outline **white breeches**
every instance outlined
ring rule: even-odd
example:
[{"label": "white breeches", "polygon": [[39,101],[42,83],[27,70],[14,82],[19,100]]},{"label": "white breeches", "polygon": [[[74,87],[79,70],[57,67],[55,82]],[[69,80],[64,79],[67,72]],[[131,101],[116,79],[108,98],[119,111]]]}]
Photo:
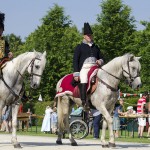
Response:
[{"label": "white breeches", "polygon": [[80,83],[88,83],[88,73],[92,66],[95,66],[95,64],[83,64],[82,68],[80,72]]}]

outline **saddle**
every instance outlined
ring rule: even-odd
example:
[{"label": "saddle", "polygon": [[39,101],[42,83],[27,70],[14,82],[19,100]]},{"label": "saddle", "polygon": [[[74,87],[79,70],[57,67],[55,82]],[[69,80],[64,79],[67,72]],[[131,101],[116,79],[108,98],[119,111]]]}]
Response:
[{"label": "saddle", "polygon": [[[87,95],[90,94],[91,94],[95,91],[97,86],[98,80],[96,76],[96,75],[92,77],[89,84],[90,84],[90,88],[88,89],[87,87]],[[79,81],[77,86],[75,86],[73,93],[73,97],[80,98],[80,90],[79,89],[80,83]]]},{"label": "saddle", "polygon": [[[58,88],[58,90],[56,94],[55,98],[59,96],[62,96],[67,94],[71,95],[76,98],[80,98],[80,93],[79,88],[80,82],[78,82],[74,81],[74,79],[73,74],[70,74],[65,76],[60,80]],[[88,79],[87,90],[87,94],[90,94],[94,92],[97,86],[98,80],[96,77],[98,69],[98,66],[93,66],[90,70],[88,74]]]}]

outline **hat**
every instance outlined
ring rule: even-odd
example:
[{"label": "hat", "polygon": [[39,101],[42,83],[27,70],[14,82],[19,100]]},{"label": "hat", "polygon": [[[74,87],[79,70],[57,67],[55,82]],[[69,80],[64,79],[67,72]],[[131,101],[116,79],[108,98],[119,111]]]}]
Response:
[{"label": "hat", "polygon": [[129,106],[128,105],[127,110],[133,109],[133,106]]},{"label": "hat", "polygon": [[93,34],[92,30],[88,22],[86,23],[84,23],[84,35]]},{"label": "hat", "polygon": [[0,13],[0,29],[1,27],[4,31],[4,26],[5,14],[1,12]]}]

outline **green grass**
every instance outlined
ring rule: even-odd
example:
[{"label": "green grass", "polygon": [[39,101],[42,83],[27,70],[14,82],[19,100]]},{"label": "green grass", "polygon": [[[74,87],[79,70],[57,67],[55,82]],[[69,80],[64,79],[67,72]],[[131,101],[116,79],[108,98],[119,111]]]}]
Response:
[{"label": "green grass", "polygon": [[[134,138],[130,136],[128,136],[128,131],[126,131],[126,138],[125,135],[125,131],[123,131],[121,136],[120,138],[116,138],[115,141],[126,142],[141,143],[150,143],[150,139],[147,138],[146,135],[148,133],[144,132],[144,138],[140,139],[142,138],[138,138],[137,132],[134,132]],[[37,136],[43,136],[52,137],[56,137],[57,139],[57,135],[48,133],[47,134],[40,131],[41,127],[37,127],[37,133],[36,131],[36,127],[34,126],[33,125],[32,130],[30,127],[28,131],[17,131],[17,135],[22,135]],[[92,141],[93,137],[93,136],[89,134],[86,138],[87,139],[91,139]],[[107,129],[106,135],[106,139],[107,141],[109,137],[108,135],[108,131]],[[11,133],[0,132],[0,134],[9,134]],[[66,138],[68,138],[68,135],[66,135]]]}]

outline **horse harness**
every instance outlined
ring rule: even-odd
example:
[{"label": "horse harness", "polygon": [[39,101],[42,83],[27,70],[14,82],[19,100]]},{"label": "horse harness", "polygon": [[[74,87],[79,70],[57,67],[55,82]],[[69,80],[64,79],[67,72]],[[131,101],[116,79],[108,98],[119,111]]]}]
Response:
[{"label": "horse harness", "polygon": [[[123,66],[122,68],[122,72],[124,72],[128,74],[130,79],[130,81],[129,85],[131,86],[131,84],[137,77],[141,77],[139,76],[140,74],[140,72],[138,71],[136,76],[135,77],[131,76],[129,64],[129,60],[128,62],[127,60],[128,72],[127,71],[123,69]],[[111,91],[116,92],[119,90],[109,85],[105,82],[99,78],[98,79],[99,81],[105,85],[106,85],[107,88],[111,89]],[[99,68],[105,72],[118,80],[122,80],[121,79],[114,75],[108,72],[102,68]]]}]

